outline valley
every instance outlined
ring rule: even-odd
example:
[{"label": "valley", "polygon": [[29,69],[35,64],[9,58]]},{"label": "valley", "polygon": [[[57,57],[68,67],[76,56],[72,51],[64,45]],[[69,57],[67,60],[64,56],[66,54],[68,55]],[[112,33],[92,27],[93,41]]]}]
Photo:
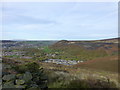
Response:
[{"label": "valley", "polygon": [[[66,40],[56,41],[19,41],[3,40],[2,43],[2,56],[3,72],[2,76],[3,80],[3,87],[6,88],[9,86],[13,88],[23,88],[27,89],[34,88],[43,88],[41,89],[50,88],[119,88],[118,75],[118,56],[119,46],[118,44],[119,38],[114,38],[112,39],[99,40],[89,41],[70,41]],[[27,75],[29,76],[28,81],[23,78]],[[7,79],[5,78],[9,78],[9,80]],[[12,83],[15,82],[17,83]]]}]

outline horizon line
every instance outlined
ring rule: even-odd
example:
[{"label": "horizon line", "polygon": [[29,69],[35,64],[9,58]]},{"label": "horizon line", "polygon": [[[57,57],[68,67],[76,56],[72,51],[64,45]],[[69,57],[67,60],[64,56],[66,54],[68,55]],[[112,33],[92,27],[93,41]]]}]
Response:
[{"label": "horizon line", "polygon": [[8,40],[13,41],[59,41],[63,40],[72,41],[92,41],[101,40],[105,40],[109,39],[107,40],[112,39],[119,39],[120,37],[114,37],[112,38],[97,39],[42,39],[44,40],[40,39],[39,40],[37,39],[4,39],[0,40],[1,41],[5,40],[6,41]]}]

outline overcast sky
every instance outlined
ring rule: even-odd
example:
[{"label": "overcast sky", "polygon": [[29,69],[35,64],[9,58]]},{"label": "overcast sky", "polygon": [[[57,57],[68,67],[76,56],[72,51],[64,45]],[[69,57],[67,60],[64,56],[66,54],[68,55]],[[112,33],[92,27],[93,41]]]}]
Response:
[{"label": "overcast sky", "polygon": [[0,26],[0,27],[3,26],[2,33],[3,36],[2,39],[8,39],[12,40],[16,39],[29,40],[64,40],[62,39],[71,40],[92,40],[110,38],[118,37],[118,3],[116,2],[110,2],[112,3],[106,2],[101,3],[99,2],[66,2],[35,2],[37,3],[30,2],[32,3],[25,2],[17,3],[13,2],[15,3],[4,3],[0,10],[2,10],[2,16],[3,22]]}]

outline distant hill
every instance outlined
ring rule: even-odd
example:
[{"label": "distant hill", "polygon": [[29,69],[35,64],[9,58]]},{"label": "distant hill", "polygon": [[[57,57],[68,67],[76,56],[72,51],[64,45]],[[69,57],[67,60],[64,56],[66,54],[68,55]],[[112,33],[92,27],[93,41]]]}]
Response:
[{"label": "distant hill", "polygon": [[63,56],[72,58],[72,56],[75,56],[78,60],[82,60],[85,62],[81,63],[76,64],[78,65],[74,65],[74,67],[79,68],[95,69],[100,70],[115,72],[119,71],[118,70],[118,42],[120,39],[120,38],[114,38],[110,39],[99,40],[83,41],[74,41],[62,40],[55,43],[52,47],[53,48],[57,50],[65,51],[64,52]]},{"label": "distant hill", "polygon": [[1,40],[3,44],[4,43],[15,42],[17,41],[7,40]]},{"label": "distant hill", "polygon": [[82,40],[78,41],[74,41],[76,40],[72,41],[64,40],[59,41],[54,44],[53,43],[53,47],[66,46],[66,45],[69,46],[67,45],[71,46],[69,45],[74,46],[78,46],[91,47],[104,47],[102,46],[106,44],[107,45],[115,44],[113,45],[118,45],[118,43],[120,39],[120,38],[113,38],[111,39],[97,40],[81,41]]},{"label": "distant hill", "polygon": [[118,39],[104,39],[106,40],[101,40],[85,41],[74,41],[62,40],[57,42],[51,46],[51,48],[57,50],[55,51],[59,51],[63,52],[62,57],[64,56],[64,58],[69,57],[70,59],[72,58],[76,60],[92,60],[96,58],[110,56],[117,55],[118,53]]},{"label": "distant hill", "polygon": [[100,42],[113,43],[118,43],[120,39],[120,38],[113,38],[111,39],[107,39],[99,40],[95,40],[96,42]]},{"label": "distant hill", "polygon": [[103,43],[118,43],[118,42],[120,39],[120,38],[112,38],[110,39],[97,40],[83,40],[85,41],[79,40],[80,41],[76,40],[78,41],[73,40],[75,41],[62,40],[57,42],[56,44],[70,44],[83,43],[88,43],[86,42],[90,43],[94,43],[98,42]]}]

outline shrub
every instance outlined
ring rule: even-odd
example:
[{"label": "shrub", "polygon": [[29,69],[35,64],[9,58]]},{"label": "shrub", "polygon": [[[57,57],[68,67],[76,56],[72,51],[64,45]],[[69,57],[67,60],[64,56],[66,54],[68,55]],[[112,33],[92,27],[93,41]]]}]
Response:
[{"label": "shrub", "polygon": [[3,84],[3,88],[25,88],[25,90],[28,89],[38,88],[42,89],[47,88],[47,78],[44,72],[43,73],[43,68],[39,68],[39,64],[38,64],[34,62],[30,62],[32,63],[28,63],[23,65],[15,66],[14,69],[16,69],[17,73],[15,74],[8,73],[4,75],[3,75],[2,79],[3,81],[2,86]]}]

